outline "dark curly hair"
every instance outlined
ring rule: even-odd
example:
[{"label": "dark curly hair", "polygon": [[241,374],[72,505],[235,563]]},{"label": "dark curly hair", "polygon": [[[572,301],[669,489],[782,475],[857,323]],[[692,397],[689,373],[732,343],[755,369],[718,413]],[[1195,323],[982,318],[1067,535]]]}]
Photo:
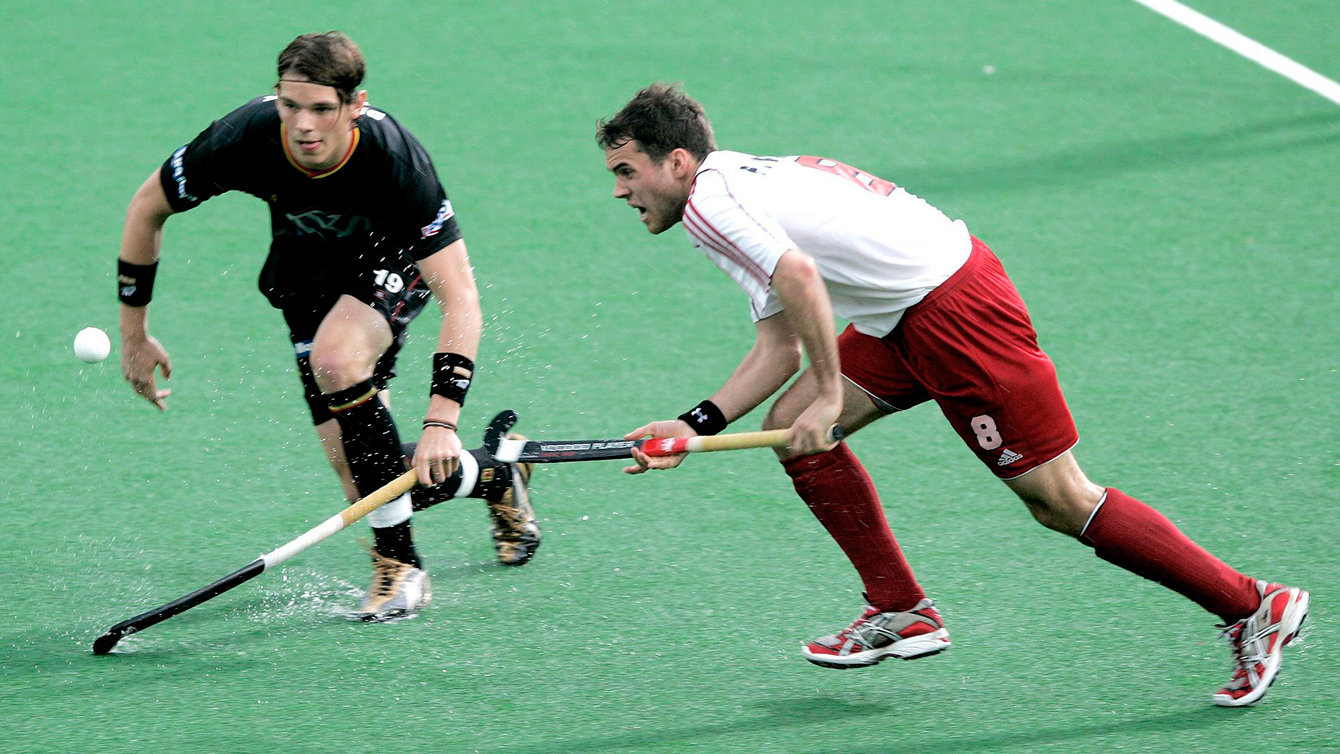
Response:
[{"label": "dark curly hair", "polygon": [[641,90],[613,117],[599,121],[596,134],[597,143],[604,149],[614,149],[630,141],[636,141],[643,151],[655,162],[661,162],[673,149],[682,148],[700,160],[716,149],[713,131],[702,106],[673,84],[657,82]]},{"label": "dark curly hair", "polygon": [[298,74],[313,83],[334,87],[343,103],[347,104],[351,102],[365,74],[365,61],[359,49],[343,32],[330,31],[323,33],[308,33],[295,38],[278,56],[278,74],[281,81],[287,73]]}]

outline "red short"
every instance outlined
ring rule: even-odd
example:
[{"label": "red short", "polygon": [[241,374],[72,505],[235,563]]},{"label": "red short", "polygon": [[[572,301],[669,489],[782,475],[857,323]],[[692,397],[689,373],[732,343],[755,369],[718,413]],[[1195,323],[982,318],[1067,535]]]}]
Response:
[{"label": "red short", "polygon": [[1078,433],[1058,384],[1054,365],[1041,349],[1023,301],[998,260],[986,245],[974,238],[970,257],[961,269],[905,313],[898,326],[883,339],[865,335],[850,327],[838,338],[843,375],[872,396],[887,411],[904,410],[934,398],[961,438],[1000,479],[1016,478],[1064,453],[1078,442]]}]

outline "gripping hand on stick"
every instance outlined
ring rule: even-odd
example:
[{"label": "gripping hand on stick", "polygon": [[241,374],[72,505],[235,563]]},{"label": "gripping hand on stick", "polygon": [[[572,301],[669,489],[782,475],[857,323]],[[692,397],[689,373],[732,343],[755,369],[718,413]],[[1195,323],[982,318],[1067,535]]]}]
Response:
[{"label": "gripping hand on stick", "polygon": [[[656,438],[693,437],[697,435],[687,423],[679,419],[652,422],[628,433],[624,436],[624,440],[635,440],[650,437]],[[637,465],[625,467],[623,471],[629,474],[641,474],[652,469],[670,469],[678,466],[686,459],[687,453],[661,457],[649,457],[637,448],[632,448],[631,453]]]},{"label": "gripping hand on stick", "polygon": [[837,445],[831,435],[831,430],[842,412],[842,397],[839,392],[835,398],[821,395],[797,417],[788,431],[788,446],[796,456],[810,455],[827,451],[832,449]]},{"label": "gripping hand on stick", "polygon": [[434,426],[430,426],[425,428],[416,449],[413,464],[418,476],[418,480],[421,485],[427,487],[443,482],[455,472],[460,456],[463,451],[461,442],[455,430]]}]

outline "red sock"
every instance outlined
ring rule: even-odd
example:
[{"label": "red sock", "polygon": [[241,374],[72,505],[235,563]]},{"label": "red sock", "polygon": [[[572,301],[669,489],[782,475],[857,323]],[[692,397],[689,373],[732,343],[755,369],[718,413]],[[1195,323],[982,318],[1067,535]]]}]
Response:
[{"label": "red sock", "polygon": [[845,443],[828,452],[787,460],[783,464],[799,495],[841,548],[861,576],[869,603],[882,611],[907,611],[925,596],[889,527],[872,481],[867,472]]},{"label": "red sock", "polygon": [[1259,607],[1260,599],[1254,580],[1234,570],[1186,537],[1171,521],[1154,509],[1114,488],[1107,488],[1105,498],[1078,539],[1092,547],[1100,558],[1176,591],[1231,624],[1251,614]]}]

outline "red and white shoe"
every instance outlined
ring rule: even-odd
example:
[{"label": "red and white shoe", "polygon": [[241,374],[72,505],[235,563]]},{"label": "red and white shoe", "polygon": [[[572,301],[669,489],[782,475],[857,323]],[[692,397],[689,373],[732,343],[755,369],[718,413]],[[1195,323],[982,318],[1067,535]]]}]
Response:
[{"label": "red and white shoe", "polygon": [[1295,588],[1258,581],[1257,588],[1262,597],[1261,605],[1254,614],[1238,622],[1223,627],[1222,635],[1228,639],[1232,647],[1236,668],[1230,682],[1213,696],[1214,704],[1235,707],[1252,705],[1263,697],[1279,672],[1283,647],[1295,638],[1308,612],[1310,596],[1308,592]]},{"label": "red and white shoe", "polygon": [[897,612],[882,612],[876,608],[868,606],[856,621],[839,633],[817,639],[803,646],[801,651],[806,660],[820,666],[841,669],[874,665],[890,657],[908,660],[934,655],[950,647],[951,643],[941,617],[934,608],[932,599],[924,598],[909,611]]}]

